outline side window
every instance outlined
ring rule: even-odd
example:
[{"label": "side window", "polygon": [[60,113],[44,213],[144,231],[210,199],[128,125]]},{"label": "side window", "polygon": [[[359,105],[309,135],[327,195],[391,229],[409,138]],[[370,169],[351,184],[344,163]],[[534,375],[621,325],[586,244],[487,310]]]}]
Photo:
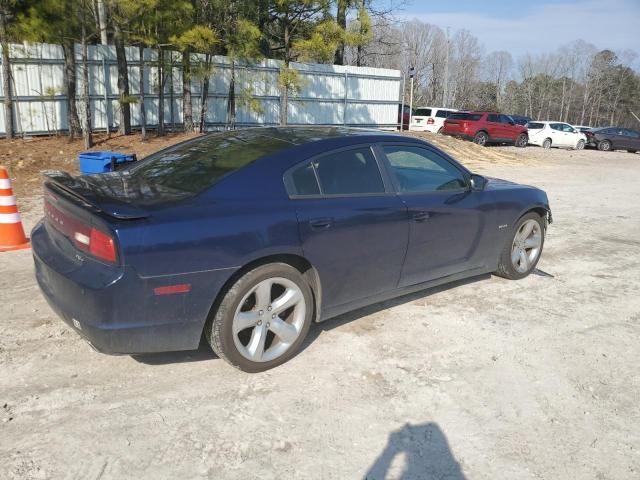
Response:
[{"label": "side window", "polygon": [[424,148],[408,146],[394,146],[388,145],[383,148],[392,170],[398,181],[400,191],[407,193],[419,193],[449,190],[457,190],[466,188],[466,183],[463,173],[447,160],[435,152]]},{"label": "side window", "polygon": [[563,131],[562,124],[554,123],[550,124],[550,126],[551,128],[557,131]]},{"label": "side window", "polygon": [[450,112],[446,110],[438,110],[435,116],[439,118],[446,118],[449,116]]},{"label": "side window", "polygon": [[366,194],[385,193],[384,184],[376,161],[370,148],[359,148],[330,153],[312,162],[320,182],[321,193],[327,195]]},{"label": "side window", "polygon": [[501,113],[500,118],[500,122],[506,124],[515,123],[512,118],[506,115],[502,115]]},{"label": "side window", "polygon": [[319,188],[313,168],[310,162],[309,162],[292,171],[289,175],[286,182],[289,195],[296,196],[307,196],[320,194]]},{"label": "side window", "polygon": [[640,132],[639,132],[632,130],[628,130],[629,135],[633,138],[640,138]]},{"label": "side window", "polygon": [[490,122],[500,123],[499,122],[499,116],[495,114],[489,114],[487,117],[487,121]]}]

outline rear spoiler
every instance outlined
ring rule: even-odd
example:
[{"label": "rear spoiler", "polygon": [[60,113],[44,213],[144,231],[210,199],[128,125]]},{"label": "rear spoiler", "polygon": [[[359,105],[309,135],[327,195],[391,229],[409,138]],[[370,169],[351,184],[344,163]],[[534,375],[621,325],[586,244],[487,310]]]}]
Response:
[{"label": "rear spoiler", "polygon": [[127,220],[146,218],[151,216],[150,212],[144,209],[123,201],[112,195],[106,195],[99,185],[95,184],[83,177],[74,177],[67,172],[56,170],[47,170],[42,172],[45,187],[60,195],[64,196],[76,203],[80,203],[84,207],[105,214],[116,219]]}]

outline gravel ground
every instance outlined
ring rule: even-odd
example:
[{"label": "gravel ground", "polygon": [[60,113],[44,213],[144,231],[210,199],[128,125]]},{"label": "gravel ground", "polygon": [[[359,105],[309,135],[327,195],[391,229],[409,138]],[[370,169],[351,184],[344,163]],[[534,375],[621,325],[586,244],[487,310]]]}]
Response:
[{"label": "gravel ground", "polygon": [[[229,367],[203,346],[198,351],[139,357],[102,355],[94,352],[50,311],[36,288],[29,250],[0,254],[0,478],[138,479],[149,478],[276,479],[635,479],[640,478],[640,372],[638,366],[640,327],[640,154],[494,148],[487,151],[517,157],[522,162],[474,162],[473,167],[481,173],[541,186],[548,192],[555,217],[537,273],[519,282],[486,277],[408,296],[348,314],[312,328],[305,350],[290,362],[264,374],[248,375]],[[40,212],[38,197],[20,198],[27,228],[32,227]]]}]

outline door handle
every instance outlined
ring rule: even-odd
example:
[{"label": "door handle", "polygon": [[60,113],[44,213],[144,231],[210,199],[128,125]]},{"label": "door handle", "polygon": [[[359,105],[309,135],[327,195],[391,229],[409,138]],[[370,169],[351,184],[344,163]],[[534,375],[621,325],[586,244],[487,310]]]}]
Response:
[{"label": "door handle", "polygon": [[430,213],[426,211],[420,211],[416,212],[413,212],[412,215],[413,220],[417,222],[421,222],[425,221],[430,217]]},{"label": "door handle", "polygon": [[323,217],[321,218],[316,218],[309,220],[310,225],[312,229],[316,230],[320,230],[329,228],[331,225],[332,219],[327,217]]}]

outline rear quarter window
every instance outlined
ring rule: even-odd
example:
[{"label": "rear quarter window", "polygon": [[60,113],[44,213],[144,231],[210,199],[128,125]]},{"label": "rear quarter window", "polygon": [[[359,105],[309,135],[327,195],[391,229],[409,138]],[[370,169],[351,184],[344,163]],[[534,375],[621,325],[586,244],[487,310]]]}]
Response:
[{"label": "rear quarter window", "polygon": [[448,118],[453,112],[446,110],[438,110],[435,116],[439,118]]},{"label": "rear quarter window", "polygon": [[432,111],[433,110],[424,108],[420,108],[415,111],[414,116],[431,116]]}]

